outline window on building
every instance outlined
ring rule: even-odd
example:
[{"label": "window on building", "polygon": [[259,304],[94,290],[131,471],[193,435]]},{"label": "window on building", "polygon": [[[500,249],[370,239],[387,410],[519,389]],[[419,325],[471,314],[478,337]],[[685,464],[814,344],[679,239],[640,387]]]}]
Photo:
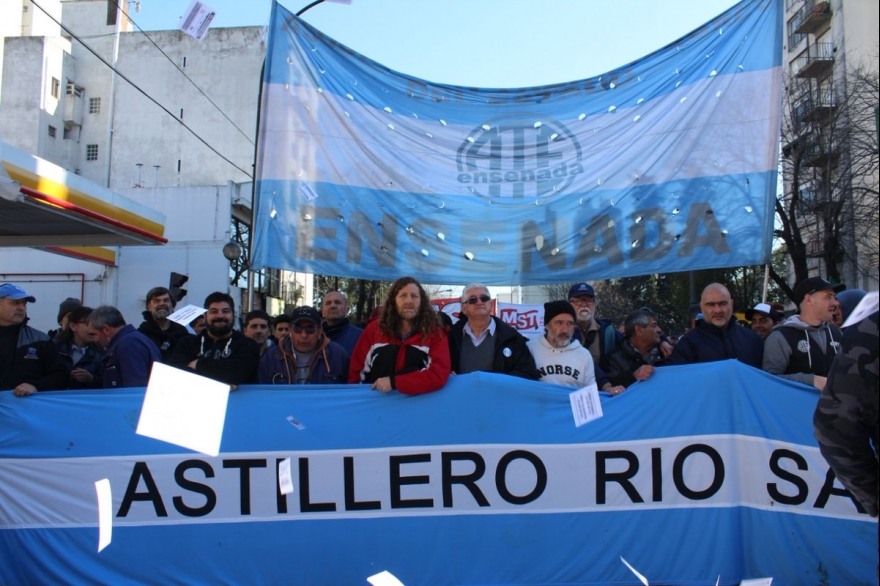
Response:
[{"label": "window on building", "polygon": [[101,109],[101,97],[93,97],[89,99],[89,114],[96,114],[100,113]]},{"label": "window on building", "polygon": [[798,14],[788,22],[787,33],[788,31],[788,50],[791,51],[804,39],[806,35],[794,33],[794,30],[800,26],[801,22],[800,14]]},{"label": "window on building", "polygon": [[56,78],[53,77],[51,80],[51,96],[57,99],[60,98],[60,81]]},{"label": "window on building", "polygon": [[56,137],[56,133],[57,131],[55,126],[49,125],[48,128],[48,133],[49,137],[54,138]]},{"label": "window on building", "polygon": [[86,161],[97,161],[98,157],[98,144],[87,144],[86,147]]},{"label": "window on building", "polygon": [[81,98],[84,92],[84,87],[78,86],[72,81],[68,81],[66,88],[66,94]]}]

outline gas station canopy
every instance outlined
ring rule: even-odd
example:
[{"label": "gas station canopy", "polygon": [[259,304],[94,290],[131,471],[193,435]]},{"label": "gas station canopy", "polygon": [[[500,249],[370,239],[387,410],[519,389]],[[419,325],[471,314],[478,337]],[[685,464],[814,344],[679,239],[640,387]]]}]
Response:
[{"label": "gas station canopy", "polygon": [[[159,212],[85,179],[54,164],[34,156],[0,141],[0,243],[0,247],[34,247],[85,258],[90,254],[77,254],[77,249],[107,246],[146,245],[160,245],[168,242],[164,236],[165,216]],[[109,258],[91,258],[100,262],[108,262]]]}]

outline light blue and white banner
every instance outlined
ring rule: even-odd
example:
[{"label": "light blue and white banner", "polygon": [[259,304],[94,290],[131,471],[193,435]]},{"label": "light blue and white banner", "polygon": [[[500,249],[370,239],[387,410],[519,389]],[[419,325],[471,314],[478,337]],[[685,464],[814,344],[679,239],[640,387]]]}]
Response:
[{"label": "light blue and white banner", "polygon": [[482,89],[438,84],[397,73],[337,43],[275,3],[271,19],[259,125],[254,265],[323,274],[385,280],[408,273],[425,282],[483,282],[489,284],[532,284],[595,279],[715,267],[761,264],[769,260],[777,175],[783,21],[781,0],[744,0],[698,30],[629,65],[594,78],[548,86],[511,89]]},{"label": "light blue and white banner", "polygon": [[[604,396],[602,418],[576,429],[566,388],[494,374],[477,373],[453,377],[441,391],[422,396],[382,395],[363,386],[243,387],[230,395],[221,452],[214,458],[135,434],[144,390],[46,392],[21,399],[0,391],[0,584],[362,584],[367,577],[387,569],[408,586],[462,584],[638,584],[619,556],[659,584],[732,584],[748,578],[774,577],[773,585],[867,583],[876,576],[877,524],[859,509],[829,471],[812,437],[812,413],[818,396],[808,388],[730,361],[701,365],[663,368],[617,397]],[[95,481],[107,479],[112,497],[112,541],[100,552]],[[293,492],[284,496],[279,489],[279,464],[289,457]]]}]

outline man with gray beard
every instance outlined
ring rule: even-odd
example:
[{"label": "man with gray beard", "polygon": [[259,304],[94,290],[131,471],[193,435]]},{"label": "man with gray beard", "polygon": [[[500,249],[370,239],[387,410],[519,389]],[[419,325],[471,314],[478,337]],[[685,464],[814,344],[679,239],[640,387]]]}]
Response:
[{"label": "man with gray beard", "polygon": [[576,312],[576,324],[574,339],[579,341],[583,347],[589,351],[595,365],[604,370],[607,365],[606,360],[608,356],[619,348],[623,341],[623,335],[607,320],[596,317],[596,297],[593,287],[586,283],[577,283],[571,287],[568,296],[568,301],[574,308]]},{"label": "man with gray beard", "polygon": [[544,319],[545,335],[528,341],[528,347],[541,375],[540,380],[544,382],[577,387],[584,387],[596,382],[591,354],[574,338],[576,311],[570,303],[563,300],[544,303]]},{"label": "man with gray beard", "polygon": [[167,363],[173,354],[174,348],[178,341],[190,334],[186,327],[167,319],[176,307],[176,303],[171,296],[170,291],[164,287],[154,287],[147,292],[146,299],[146,309],[143,313],[144,320],[137,329],[155,343],[161,354],[161,362]]}]

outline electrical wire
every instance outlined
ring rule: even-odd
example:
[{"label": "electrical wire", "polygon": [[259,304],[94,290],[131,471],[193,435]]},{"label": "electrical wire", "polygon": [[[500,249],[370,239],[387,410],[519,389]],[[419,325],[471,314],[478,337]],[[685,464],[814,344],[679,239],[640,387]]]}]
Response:
[{"label": "electrical wire", "polygon": [[190,127],[151,96],[117,69],[68,28],[49,13],[35,1],[31,0],[31,3],[39,9],[62,29],[126,82],[170,116],[194,136],[198,140],[209,149],[226,162],[243,173],[248,178],[253,179],[252,175],[237,165],[221,153],[211,145]]},{"label": "electrical wire", "polygon": [[195,83],[159,46],[127,13],[122,11],[122,7],[118,4],[117,0],[110,0],[117,8],[147,39],[198,91],[202,95],[206,98],[211,105],[215,107],[226,120],[241,133],[252,146],[254,143],[246,133],[235,124],[224,111]]},{"label": "electrical wire", "polygon": [[302,16],[306,11],[307,11],[315,6],[324,2],[324,0],[315,0],[300,10],[294,15],[298,17]]}]

